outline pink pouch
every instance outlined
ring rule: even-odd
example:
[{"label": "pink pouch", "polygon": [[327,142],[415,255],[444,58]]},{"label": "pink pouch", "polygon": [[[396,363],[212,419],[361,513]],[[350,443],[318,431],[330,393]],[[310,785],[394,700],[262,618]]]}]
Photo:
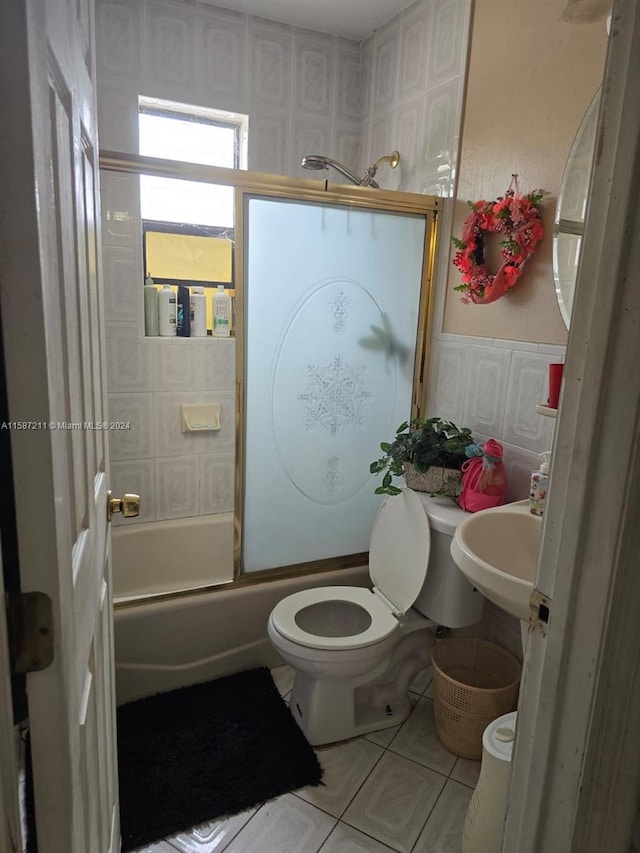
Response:
[{"label": "pink pouch", "polygon": [[483,446],[477,445],[473,446],[477,455],[463,463],[461,469],[463,473],[462,480],[462,491],[458,498],[459,505],[468,512],[474,512],[501,505],[504,501],[507,485],[506,472],[502,461],[503,453],[502,445],[494,439],[489,439]]}]

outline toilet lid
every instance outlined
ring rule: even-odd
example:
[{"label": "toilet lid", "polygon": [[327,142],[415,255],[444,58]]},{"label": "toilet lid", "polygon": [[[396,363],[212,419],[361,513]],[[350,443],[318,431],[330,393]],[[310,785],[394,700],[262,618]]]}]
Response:
[{"label": "toilet lid", "polygon": [[403,489],[401,494],[386,498],[377,513],[370,538],[369,571],[373,583],[395,607],[401,613],[405,613],[413,604],[420,593],[426,577],[431,542],[429,521],[423,504],[416,493],[409,489]]}]

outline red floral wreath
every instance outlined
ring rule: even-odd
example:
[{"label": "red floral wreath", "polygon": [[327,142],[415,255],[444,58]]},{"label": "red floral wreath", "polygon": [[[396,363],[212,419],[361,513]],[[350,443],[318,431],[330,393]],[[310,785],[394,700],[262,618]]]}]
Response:
[{"label": "red floral wreath", "polygon": [[[517,283],[523,265],[533,252],[544,234],[539,204],[545,194],[539,189],[525,196],[516,192],[510,187],[504,195],[495,201],[468,202],[473,212],[466,219],[463,226],[462,239],[452,238],[457,251],[452,262],[462,273],[462,283],[453,289],[464,294],[461,298],[462,303],[486,304],[497,300]],[[496,274],[492,275],[487,268],[484,257],[484,243],[486,233],[503,233],[506,239],[500,243],[503,261]]]}]

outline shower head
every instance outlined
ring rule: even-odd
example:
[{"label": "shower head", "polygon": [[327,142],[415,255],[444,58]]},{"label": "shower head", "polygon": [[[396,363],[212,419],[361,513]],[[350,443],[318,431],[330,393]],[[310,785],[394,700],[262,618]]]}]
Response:
[{"label": "shower head", "polygon": [[344,165],[328,157],[321,155],[308,155],[303,158],[301,162],[301,166],[306,169],[313,170],[320,170],[327,169],[331,166],[355,184],[359,185],[363,182]]},{"label": "shower head", "polygon": [[356,185],[380,188],[374,179],[376,173],[379,166],[385,162],[389,164],[390,168],[396,168],[400,159],[399,151],[393,151],[390,155],[386,155],[380,158],[371,166],[366,169],[365,176],[361,179],[341,163],[323,155],[309,155],[302,158],[301,165],[302,167],[309,170],[323,170],[331,167],[335,169]]}]

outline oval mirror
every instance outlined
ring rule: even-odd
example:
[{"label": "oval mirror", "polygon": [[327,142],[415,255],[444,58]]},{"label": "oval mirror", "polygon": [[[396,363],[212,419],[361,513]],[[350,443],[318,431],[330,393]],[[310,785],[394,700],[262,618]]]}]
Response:
[{"label": "oval mirror", "polygon": [[556,211],[554,226],[553,253],[553,268],[556,293],[560,311],[567,329],[569,328],[586,211],[595,142],[600,94],[598,89],[584,116],[572,145],[564,171]]}]

